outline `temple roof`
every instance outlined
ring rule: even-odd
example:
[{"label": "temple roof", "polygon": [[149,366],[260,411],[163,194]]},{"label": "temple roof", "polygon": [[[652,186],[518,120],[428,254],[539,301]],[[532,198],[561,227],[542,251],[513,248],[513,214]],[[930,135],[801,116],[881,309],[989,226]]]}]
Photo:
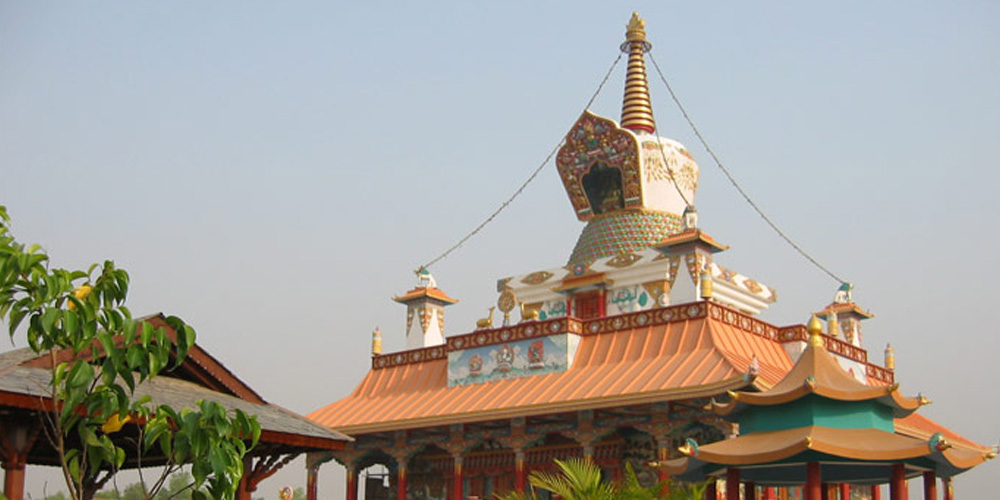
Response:
[{"label": "temple roof", "polygon": [[450,297],[444,291],[434,287],[417,287],[406,292],[403,296],[393,297],[393,300],[397,302],[404,303],[417,299],[424,298],[429,298],[448,304],[453,304],[459,301]]},{"label": "temple roof", "polygon": [[785,404],[812,394],[839,401],[856,401],[875,400],[891,409],[895,418],[903,418],[928,402],[924,397],[911,398],[900,395],[897,384],[872,386],[862,383],[846,372],[824,346],[824,341],[817,331],[813,331],[810,341],[790,372],[776,385],[768,390],[759,393],[747,392],[731,393],[732,402],[724,405],[715,405],[714,409],[720,414],[728,414],[747,406],[768,406]]},{"label": "temple roof", "polygon": [[[702,302],[580,323],[580,343],[572,365],[563,372],[476,384],[448,387],[448,356],[418,351],[388,355],[400,359],[420,359],[415,362],[395,362],[383,368],[374,367],[350,396],[307,415],[318,423],[348,433],[364,433],[590,409],[703,397],[751,385],[764,389],[777,382],[793,365],[781,344],[765,336],[775,328],[724,307]],[[747,370],[756,355],[760,370],[752,382],[747,377]],[[541,328],[567,319],[535,323]]]}]

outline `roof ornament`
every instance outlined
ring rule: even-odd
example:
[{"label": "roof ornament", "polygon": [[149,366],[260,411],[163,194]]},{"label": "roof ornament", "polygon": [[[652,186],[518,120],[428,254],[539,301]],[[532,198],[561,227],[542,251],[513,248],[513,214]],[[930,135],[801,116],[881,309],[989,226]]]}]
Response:
[{"label": "roof ornament", "polygon": [[621,127],[635,131],[655,132],[655,125],[653,119],[646,73],[644,54],[650,50],[652,46],[646,39],[645,21],[634,11],[626,29],[626,40],[620,47],[621,51],[629,54],[621,120]]},{"label": "roof ornament", "polygon": [[824,342],[821,336],[822,328],[822,324],[815,314],[813,314],[806,327],[807,331],[809,335],[808,340],[808,344],[814,347],[824,347]]},{"label": "roof ornament", "polygon": [[417,277],[418,287],[425,288],[437,288],[437,284],[435,279],[426,266],[422,266],[414,271]]},{"label": "roof ornament", "polygon": [[889,370],[895,370],[895,363],[894,350],[888,342],[884,352],[884,367]]},{"label": "roof ornament", "polygon": [[847,282],[843,282],[838,289],[833,299],[833,303],[838,304],[848,304],[853,302],[852,295],[853,288],[853,284]]},{"label": "roof ornament", "polygon": [[749,379],[751,380],[755,379],[758,375],[760,367],[758,357],[754,354],[748,367],[747,374]]}]

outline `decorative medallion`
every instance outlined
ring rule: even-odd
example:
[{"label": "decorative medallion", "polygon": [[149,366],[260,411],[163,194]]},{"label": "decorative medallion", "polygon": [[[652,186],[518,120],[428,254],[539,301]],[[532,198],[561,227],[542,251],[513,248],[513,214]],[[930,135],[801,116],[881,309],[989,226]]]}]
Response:
[{"label": "decorative medallion", "polygon": [[406,323],[406,333],[409,334],[412,324],[415,312],[413,308],[408,308],[407,312]]},{"label": "decorative medallion", "polygon": [[543,283],[552,277],[554,275],[550,272],[546,271],[539,271],[530,274],[521,280],[522,283],[531,285],[535,285]]},{"label": "decorative medallion", "polygon": [[680,263],[680,256],[671,256],[669,262],[668,288],[663,292],[669,293],[670,290],[675,282],[679,267]]},{"label": "decorative medallion", "polygon": [[751,278],[746,278],[743,282],[744,287],[752,293],[757,294],[763,291],[763,289],[760,284]]},{"label": "decorative medallion", "polygon": [[438,316],[437,317],[439,329],[443,336],[445,325],[445,321],[444,314],[440,313],[436,315]]},{"label": "decorative medallion", "polygon": [[512,289],[508,287],[503,290],[498,299],[497,305],[500,310],[506,314],[508,314],[516,307],[517,303],[516,296]]},{"label": "decorative medallion", "polygon": [[621,253],[604,263],[607,265],[614,268],[627,268],[642,258],[642,256],[634,253]]}]

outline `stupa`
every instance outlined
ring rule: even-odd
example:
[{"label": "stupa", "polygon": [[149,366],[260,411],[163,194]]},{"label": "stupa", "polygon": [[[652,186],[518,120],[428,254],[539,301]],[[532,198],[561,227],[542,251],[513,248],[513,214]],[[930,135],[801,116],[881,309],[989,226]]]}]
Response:
[{"label": "stupa", "polygon": [[[352,393],[311,413],[308,418],[356,439],[340,451],[309,455],[309,500],[316,499],[315,479],[321,465],[334,459],[347,469],[346,500],[357,500],[359,472],[377,464],[389,472],[387,479],[368,476],[365,498],[438,499],[491,498],[494,494],[525,489],[528,471],[553,469],[553,458],[586,457],[598,464],[609,478],[619,477],[628,463],[647,484],[666,477],[666,470],[656,465],[678,455],[677,447],[689,440],[706,445],[736,435],[740,429],[705,405],[731,391],[758,392],[775,388],[808,348],[805,325],[777,326],[755,317],[778,299],[775,289],[718,263],[719,254],[729,249],[702,229],[694,206],[700,169],[690,153],[681,143],[659,136],[652,116],[644,56],[650,48],[642,19],[633,14],[621,48],[629,57],[620,123],[585,110],[569,131],[555,164],[577,218],[586,224],[567,263],[497,280],[497,302],[488,316],[461,334],[449,335],[444,331],[443,307],[455,301],[418,272],[418,287],[395,299],[407,305],[406,334],[410,340],[405,351],[373,354],[371,368]],[[894,383],[893,369],[871,363],[861,340],[859,323],[867,314],[846,295],[824,312],[831,324],[845,325],[820,334],[832,359],[860,385],[883,388]],[[943,428],[913,414],[894,427],[894,433],[914,436]],[[987,448],[954,438],[954,445],[985,454]]]}]

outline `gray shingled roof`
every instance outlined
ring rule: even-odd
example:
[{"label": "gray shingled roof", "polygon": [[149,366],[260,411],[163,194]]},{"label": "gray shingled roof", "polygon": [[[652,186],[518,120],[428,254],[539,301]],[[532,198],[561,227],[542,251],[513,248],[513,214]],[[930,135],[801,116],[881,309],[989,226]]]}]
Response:
[{"label": "gray shingled roof", "polygon": [[[198,400],[213,400],[230,410],[239,409],[250,415],[256,415],[262,430],[317,439],[330,442],[339,441],[351,441],[350,437],[322,426],[302,416],[270,403],[260,404],[211,390],[195,383],[162,374],[136,387],[136,397],[149,394],[154,404],[165,404],[177,409],[195,407]],[[22,395],[48,399],[50,372],[44,368],[22,366],[23,363],[39,356],[25,347],[0,354],[0,392]],[[0,405],[6,405],[5,396],[0,393]]]}]

